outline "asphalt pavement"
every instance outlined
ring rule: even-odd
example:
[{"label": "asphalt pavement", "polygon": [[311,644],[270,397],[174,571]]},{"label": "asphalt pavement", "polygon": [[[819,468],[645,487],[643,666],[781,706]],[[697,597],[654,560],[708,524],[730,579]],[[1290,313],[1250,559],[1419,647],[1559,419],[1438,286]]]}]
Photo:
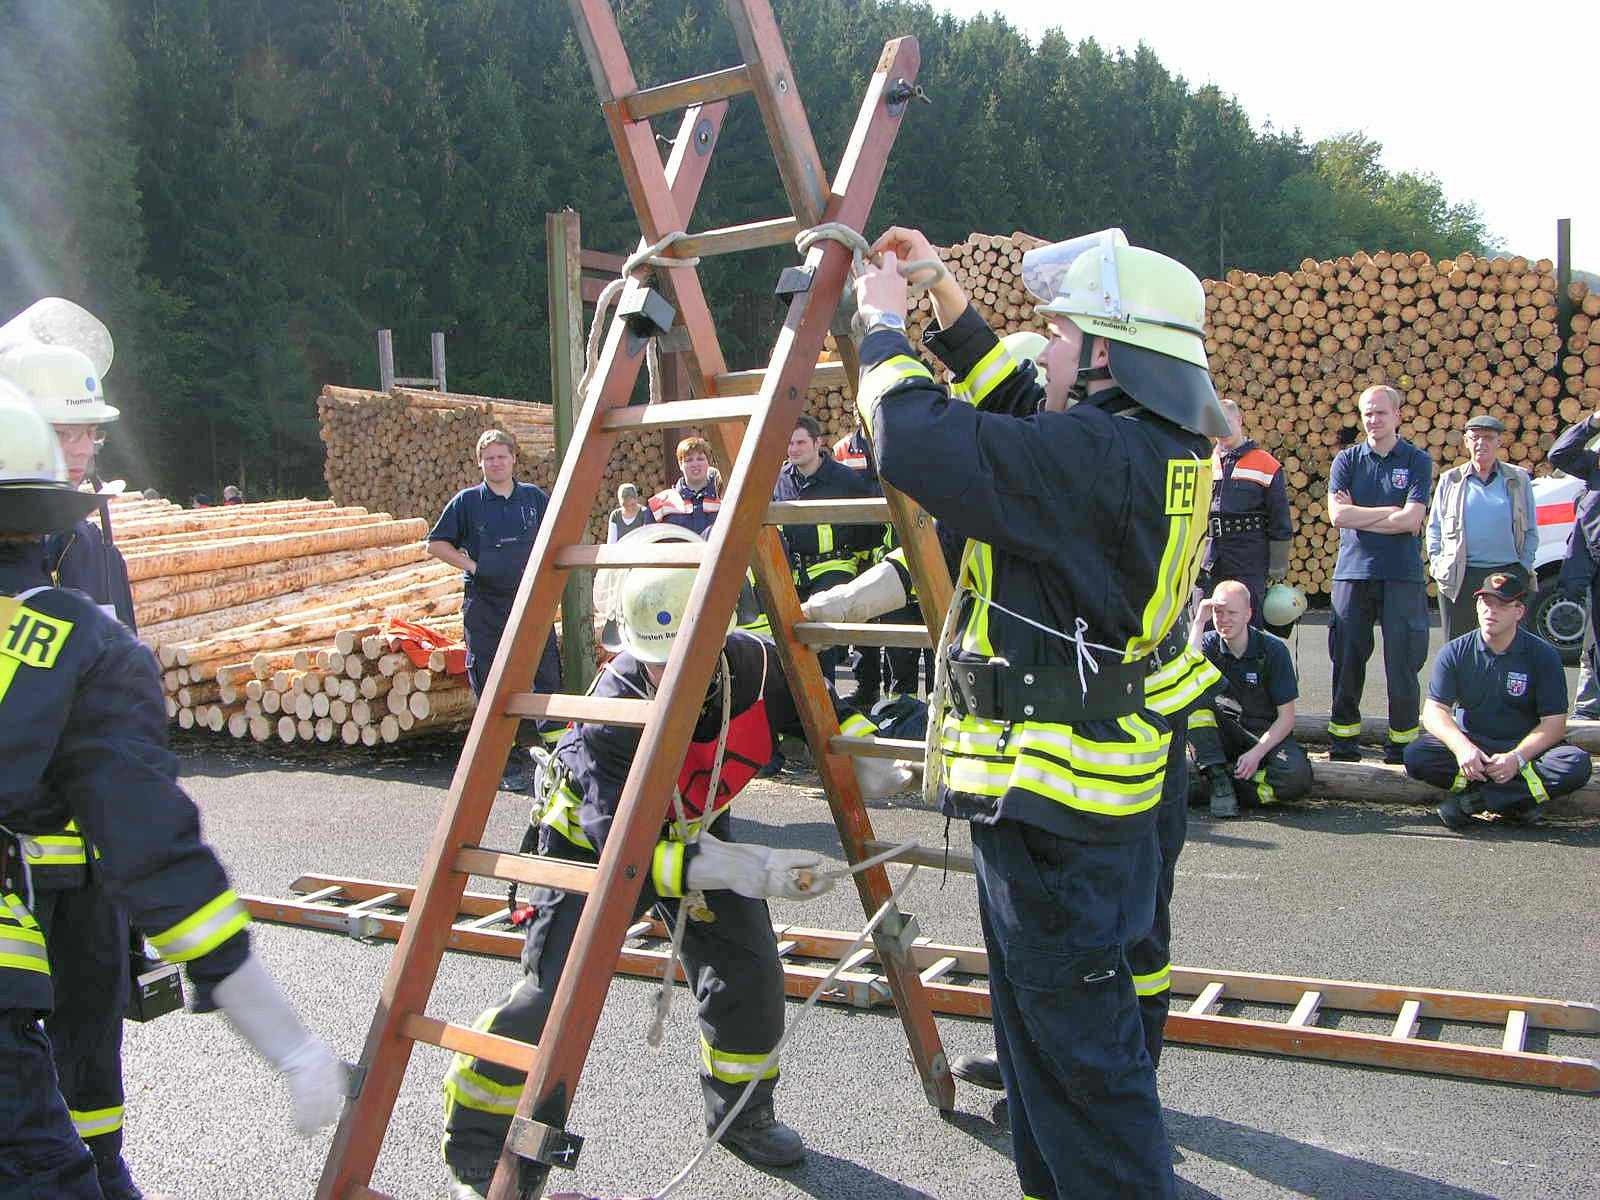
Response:
[{"label": "asphalt pavement", "polygon": [[[1182,965],[1588,1000],[1600,999],[1600,942],[1595,923],[1600,821],[1565,816],[1537,829],[1454,836],[1426,809],[1314,801],[1261,818],[1216,825],[1197,813],[1178,869],[1173,960]],[[1473,1198],[1595,1196],[1597,1110],[1593,1096],[1171,1045],[1159,1076],[1182,1197]],[[802,1022],[785,1053],[777,1107],[812,1147],[803,1168],[768,1173],[715,1150],[678,1195],[730,1200],[756,1197],[881,1200],[1017,1196],[1003,1116],[993,1095],[959,1083],[956,1112],[941,1116],[926,1104],[894,1013],[820,1006]],[[323,758],[214,741],[181,743],[184,780],[240,890],[282,896],[293,878],[308,871],[413,882],[447,788],[457,743],[445,740]],[[282,1084],[235,1039],[220,1016],[177,1015],[127,1029],[127,1155],[144,1189],[187,1198],[293,1199],[312,1195],[330,1137],[296,1138]],[[680,989],[663,1046],[645,1045],[651,987],[640,980],[614,982],[570,1123],[586,1140],[578,1171],[551,1182],[602,1197],[649,1196],[697,1149],[703,1125],[696,1074],[697,1036],[688,995]],[[393,946],[257,923],[254,944],[311,1026],[349,1060],[358,1058]],[[442,1196],[446,1177],[438,1152],[445,1053],[419,1046],[399,1100],[374,1186],[404,1198]],[[737,805],[739,837],[838,855],[836,835],[814,777],[754,784]],[[930,938],[981,945],[972,877],[922,870],[903,902]],[[465,1023],[511,984],[517,967],[508,960],[447,956],[428,1011]],[[946,823],[910,796],[872,806],[878,836],[943,845]],[[840,889],[808,905],[774,904],[775,920],[847,930],[865,921],[852,889]],[[1325,631],[1309,622],[1299,638],[1307,710],[1326,711]],[[485,844],[515,847],[528,811],[526,798],[503,794]],[[986,1022],[939,1018],[950,1055],[990,1046]],[[1600,1038],[1533,1032],[1528,1049],[1600,1058]],[[1324,1024],[1385,1033],[1390,1022],[1329,1013]],[[1497,1045],[1497,1030],[1452,1025],[1447,1038]],[[1376,658],[1368,693],[1378,714],[1382,674]],[[951,849],[968,849],[965,827],[948,828]],[[1421,1036],[1439,1036],[1438,1022],[1423,1021]]]}]

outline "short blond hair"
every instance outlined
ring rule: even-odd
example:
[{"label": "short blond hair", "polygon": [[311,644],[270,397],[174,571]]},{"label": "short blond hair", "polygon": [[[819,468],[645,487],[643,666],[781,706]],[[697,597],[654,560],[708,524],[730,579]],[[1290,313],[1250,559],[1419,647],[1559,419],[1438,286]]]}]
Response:
[{"label": "short blond hair", "polygon": [[703,455],[709,460],[713,460],[713,453],[709,441],[703,437],[697,435],[684,438],[679,443],[676,449],[676,459],[680,464],[690,454],[698,453]]},{"label": "short blond hair", "polygon": [[490,429],[482,433],[479,437],[476,444],[476,460],[481,462],[484,451],[490,445],[499,444],[507,446],[515,457],[518,452],[518,446],[514,437],[505,431],[497,429]]},{"label": "short blond hair", "polygon": [[1398,414],[1403,404],[1403,395],[1399,389],[1389,384],[1375,384],[1365,389],[1358,399],[1358,405],[1366,400],[1383,398],[1389,401],[1394,411]]}]

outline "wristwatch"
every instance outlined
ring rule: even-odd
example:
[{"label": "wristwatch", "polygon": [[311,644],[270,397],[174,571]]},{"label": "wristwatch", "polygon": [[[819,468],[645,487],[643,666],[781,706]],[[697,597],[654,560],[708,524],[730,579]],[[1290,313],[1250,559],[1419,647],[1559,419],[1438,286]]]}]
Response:
[{"label": "wristwatch", "polygon": [[904,317],[894,313],[882,312],[876,315],[874,320],[868,331],[869,335],[881,329],[892,329],[902,333],[906,331],[907,325]]}]

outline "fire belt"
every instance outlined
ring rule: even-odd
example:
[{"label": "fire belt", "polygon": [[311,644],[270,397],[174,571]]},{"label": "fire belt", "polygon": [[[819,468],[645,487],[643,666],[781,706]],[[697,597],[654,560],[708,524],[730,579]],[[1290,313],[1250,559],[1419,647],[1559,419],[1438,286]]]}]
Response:
[{"label": "fire belt", "polygon": [[1267,522],[1264,513],[1247,514],[1214,515],[1209,518],[1209,533],[1212,538],[1236,534],[1266,532]]},{"label": "fire belt", "polygon": [[1148,662],[1142,658],[1132,663],[1112,663],[1101,661],[1099,672],[1088,676],[1086,694],[1080,683],[1077,670],[1066,666],[1015,666],[1007,663],[948,662],[951,705],[959,714],[1010,722],[1040,722],[1070,724],[1083,721],[1112,719],[1140,711],[1144,706],[1144,685]]}]

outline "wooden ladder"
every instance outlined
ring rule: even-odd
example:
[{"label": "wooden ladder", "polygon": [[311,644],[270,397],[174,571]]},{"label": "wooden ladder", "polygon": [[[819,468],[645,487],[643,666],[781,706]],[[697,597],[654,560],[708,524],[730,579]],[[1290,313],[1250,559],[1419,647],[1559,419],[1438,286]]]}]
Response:
[{"label": "wooden ladder", "polygon": [[[325,1200],[380,1196],[368,1186],[413,1046],[418,1040],[526,1070],[527,1078],[489,1195],[495,1200],[538,1194],[552,1165],[572,1166],[576,1152],[565,1123],[694,726],[747,570],[751,565],[849,862],[861,862],[873,832],[837,722],[812,646],[913,636],[894,627],[831,627],[802,621],[787,559],[772,521],[894,520],[928,626],[911,632],[922,646],[940,626],[953,589],[928,518],[902,496],[851,504],[769,505],[773,484],[852,266],[849,247],[825,240],[809,250],[767,369],[729,372],[696,269],[687,263],[656,270],[656,285],[675,305],[696,400],[628,406],[643,359],[642,344],[618,318],[610,324],[525,575],[422,869],[364,1048],[362,1084],[339,1124],[317,1192]],[[837,174],[827,181],[784,46],[767,0],[727,0],[743,65],[658,87],[638,88],[608,0],[569,0],[646,247],[686,229],[732,96],[750,92],[759,107],[793,215],[682,237],[665,255],[685,259],[791,243],[797,232],[826,221],[863,231],[921,63],[915,38],[890,40],[878,60]],[[425,1010],[470,876],[477,875],[589,896],[538,1048],[428,1016]],[[629,724],[643,731],[611,834],[593,868],[479,846],[520,719]],[[651,701],[529,692],[570,570],[632,566],[695,567],[696,581],[658,696]],[[623,431],[703,426],[729,473],[722,508],[705,544],[581,545],[590,509],[616,439]],[[874,936],[877,955],[930,1103],[952,1109],[954,1087],[901,915],[892,911]],[[873,913],[891,896],[887,873],[879,866],[854,876],[865,910]],[[651,119],[685,109],[668,159],[663,165]],[[852,389],[858,372],[853,347],[841,336],[836,377]],[[644,285],[630,280],[618,305],[624,311]]]}]

